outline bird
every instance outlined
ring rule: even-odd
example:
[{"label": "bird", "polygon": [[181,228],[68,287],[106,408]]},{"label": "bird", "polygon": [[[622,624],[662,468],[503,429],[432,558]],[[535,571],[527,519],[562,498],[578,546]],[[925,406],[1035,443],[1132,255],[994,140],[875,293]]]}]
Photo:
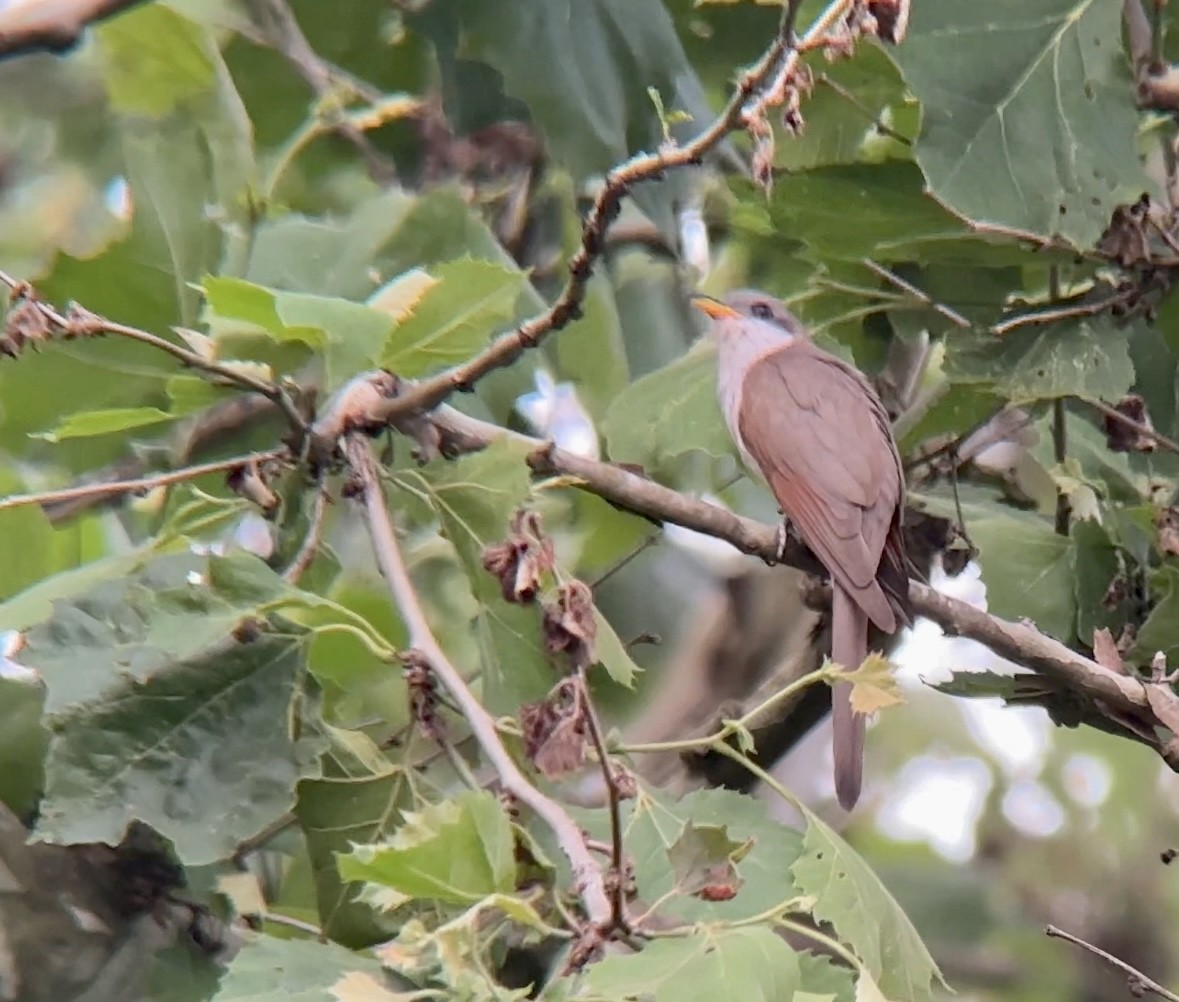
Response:
[{"label": "bird", "polygon": [[[832,582],[832,660],[848,671],[857,669],[868,655],[870,623],[889,636],[911,621],[908,592],[908,565],[902,531],[905,492],[904,473],[886,409],[868,380],[857,368],[815,345],[805,325],[779,300],[755,290],[739,290],[722,299],[695,295],[691,303],[709,318],[709,331],[717,346],[717,395],[726,424],[745,465],[766,481],[786,520],[827,570]],[[849,683],[835,683],[832,694],[835,787],[839,803],[849,811],[859,799],[862,783],[865,717],[852,709]]]}]

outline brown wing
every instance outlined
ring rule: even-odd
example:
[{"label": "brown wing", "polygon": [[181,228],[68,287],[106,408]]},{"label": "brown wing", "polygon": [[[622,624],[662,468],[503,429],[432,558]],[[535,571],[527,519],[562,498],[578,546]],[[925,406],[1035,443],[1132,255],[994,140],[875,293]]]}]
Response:
[{"label": "brown wing", "polygon": [[[739,425],[744,441],[784,511],[814,553],[877,626],[891,633],[898,627],[894,604],[903,608],[908,581],[903,567],[891,567],[901,557],[898,513],[903,490],[903,474],[885,411],[865,378],[856,369],[805,341],[796,341],[761,358],[750,367],[742,389]],[[881,582],[894,594],[895,603],[889,601]],[[889,551],[884,569],[881,565],[887,543]]]}]

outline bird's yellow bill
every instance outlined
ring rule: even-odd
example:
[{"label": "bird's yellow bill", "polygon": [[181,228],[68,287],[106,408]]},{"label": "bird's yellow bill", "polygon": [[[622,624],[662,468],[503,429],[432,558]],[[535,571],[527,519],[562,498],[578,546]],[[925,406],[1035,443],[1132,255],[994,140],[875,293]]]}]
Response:
[{"label": "bird's yellow bill", "polygon": [[691,300],[692,305],[713,319],[741,318],[742,314],[735,309],[713,298],[705,296],[694,296]]}]

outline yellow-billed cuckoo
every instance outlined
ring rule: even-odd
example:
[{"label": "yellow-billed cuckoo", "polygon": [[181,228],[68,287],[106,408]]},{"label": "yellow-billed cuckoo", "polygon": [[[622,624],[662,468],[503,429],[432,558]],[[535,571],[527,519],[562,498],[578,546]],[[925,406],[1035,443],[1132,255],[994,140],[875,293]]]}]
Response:
[{"label": "yellow-billed cuckoo", "polygon": [[[701,296],[692,302],[711,318],[711,331],[718,345],[718,395],[728,428],[747,465],[764,477],[786,517],[832,578],[832,659],[848,670],[857,669],[867,655],[870,623],[890,635],[908,620],[908,578],[901,527],[904,498],[903,472],[887,413],[869,382],[857,369],[814,345],[802,323],[778,301],[757,291],[739,291],[721,301]],[[849,684],[833,687],[835,785],[840,803],[849,810],[858,798],[862,780],[864,718],[851,709]]]}]

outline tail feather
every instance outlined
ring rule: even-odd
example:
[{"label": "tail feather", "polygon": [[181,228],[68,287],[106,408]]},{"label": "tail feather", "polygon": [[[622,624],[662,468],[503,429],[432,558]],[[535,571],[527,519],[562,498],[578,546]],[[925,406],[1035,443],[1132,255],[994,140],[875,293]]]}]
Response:
[{"label": "tail feather", "polygon": [[[865,720],[863,715],[853,712],[850,699],[851,684],[839,683],[833,687],[834,769],[836,790],[840,804],[849,811],[855,804],[861,791],[865,734]],[[832,632],[832,659],[848,670],[856,670],[867,655],[868,617],[844,588],[835,583],[833,591]]]}]

